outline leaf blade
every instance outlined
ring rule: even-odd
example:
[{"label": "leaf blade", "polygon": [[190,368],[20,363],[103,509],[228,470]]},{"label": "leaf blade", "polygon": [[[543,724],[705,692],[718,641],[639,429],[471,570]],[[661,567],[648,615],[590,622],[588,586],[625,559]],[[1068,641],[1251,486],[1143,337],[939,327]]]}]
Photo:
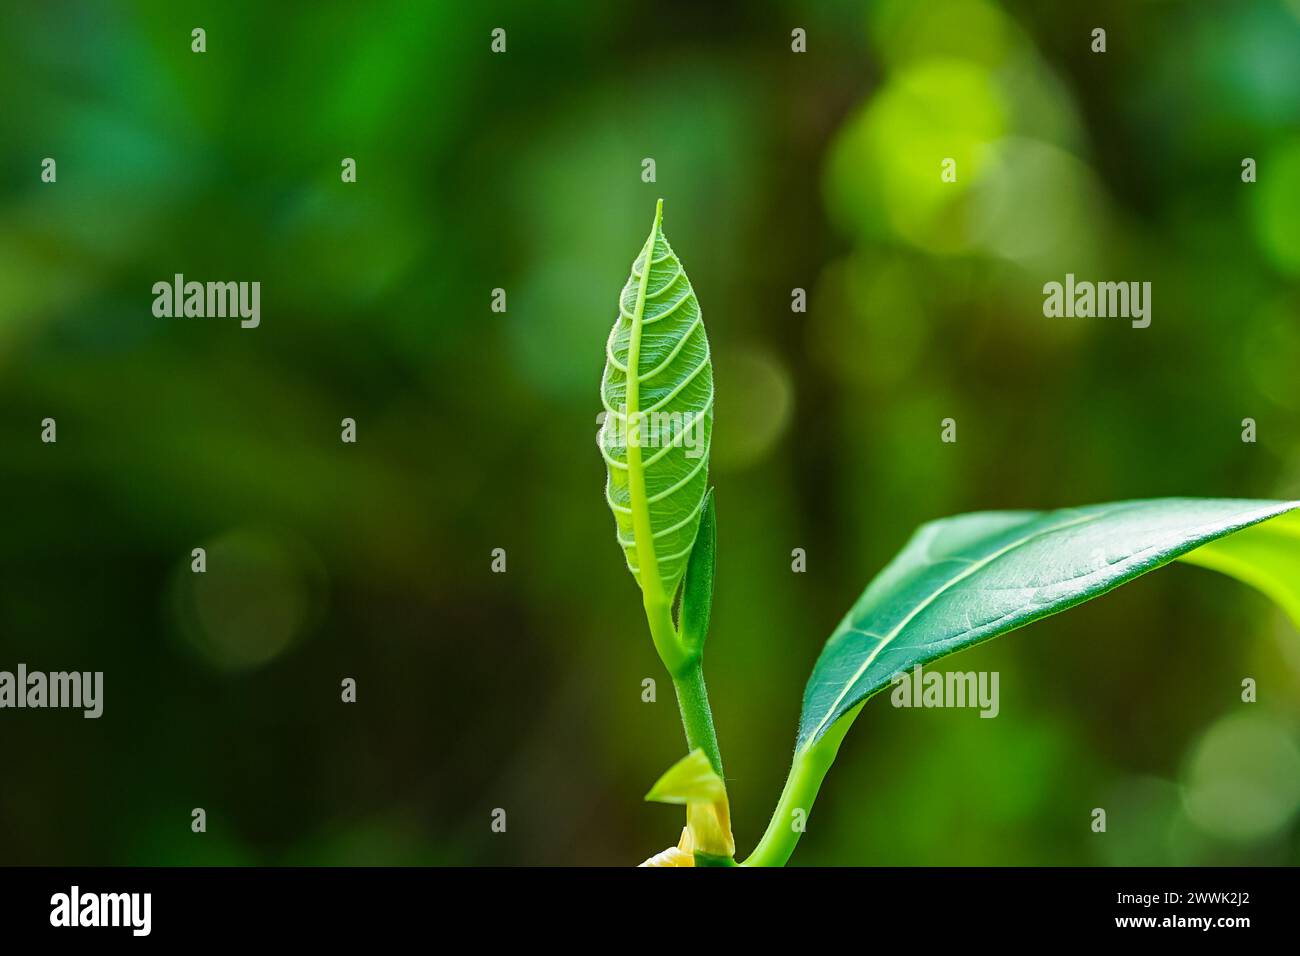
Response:
[{"label": "leaf blade", "polygon": [[1296,628],[1300,631],[1300,509],[1279,516],[1203,546],[1183,556],[1178,560],[1225,574],[1250,585],[1269,597],[1287,613]]},{"label": "leaf blade", "polygon": [[982,642],[1102,594],[1134,578],[1232,534],[1300,507],[1300,503],[1225,499],[1153,499],[1044,512],[990,512],[939,520],[923,526],[856,602],[824,647],[806,687],[796,749],[807,749],[852,708],[886,686],[894,674]]},{"label": "leaf blade", "polygon": [[645,801],[684,805],[693,802],[709,803],[727,800],[725,785],[712,766],[703,749],[697,748],[681,759],[661,775],[644,797]]},{"label": "leaf blade", "polygon": [[729,804],[724,782],[715,770],[704,749],[697,748],[669,768],[652,787],[644,798],[649,801],[683,805],[687,807],[687,827],[678,849],[690,852],[694,863],[698,865],[702,857],[713,862],[730,861],[735,852],[734,838],[731,831]]},{"label": "leaf blade", "polygon": [[607,468],[606,498],[616,521],[616,534],[631,573],[650,601],[670,602],[685,572],[706,502],[713,409],[712,359],[697,298],[682,265],[663,234],[661,200],[651,232],[635,260],[620,297],[618,314],[608,340],[600,393],[605,413],[598,440]]}]

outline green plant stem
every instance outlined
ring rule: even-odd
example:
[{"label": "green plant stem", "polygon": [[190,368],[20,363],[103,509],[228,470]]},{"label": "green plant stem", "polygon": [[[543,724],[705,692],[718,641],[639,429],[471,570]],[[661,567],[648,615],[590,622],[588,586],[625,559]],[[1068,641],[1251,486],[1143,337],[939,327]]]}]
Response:
[{"label": "green plant stem", "polygon": [[684,648],[673,621],[670,607],[667,600],[659,596],[657,577],[654,581],[656,596],[647,594],[643,602],[647,621],[656,650],[669,673],[674,676],[688,668],[691,662],[690,656]]},{"label": "green plant stem", "polygon": [[808,747],[796,751],[791,769],[777,806],[766,830],[752,854],[743,862],[743,866],[782,866],[788,861],[802,833],[823,780],[834,761],[845,735],[863,706],[865,701],[830,726],[820,740]]},{"label": "green plant stem", "polygon": [[679,674],[675,672],[672,676],[689,750],[702,748],[716,773],[723,778],[722,763],[702,669],[702,657],[696,655]]},{"label": "green plant stem", "polygon": [[703,675],[702,654],[699,649],[687,650],[673,623],[668,603],[647,596],[644,603],[647,619],[655,646],[673,681],[689,749],[702,748],[718,776],[723,777],[721,757]]}]

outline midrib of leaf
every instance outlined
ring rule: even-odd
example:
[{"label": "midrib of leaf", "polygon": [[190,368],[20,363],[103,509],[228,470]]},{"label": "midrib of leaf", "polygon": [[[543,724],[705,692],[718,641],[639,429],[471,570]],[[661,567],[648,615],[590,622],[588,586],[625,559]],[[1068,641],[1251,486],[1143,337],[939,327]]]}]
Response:
[{"label": "midrib of leaf", "polygon": [[[643,251],[641,275],[629,333],[625,394],[627,407],[628,437],[626,450],[629,498],[642,589],[647,612],[657,616],[661,605],[666,615],[668,603],[656,560],[640,445],[640,350],[643,318],[652,259],[661,222],[663,203],[659,200],[652,229]],[[651,628],[657,643],[660,636],[656,633],[656,621],[652,615]],[[667,620],[671,628],[671,616]]]},{"label": "midrib of leaf", "polygon": [[887,634],[880,641],[848,681],[844,683],[844,688],[828,708],[816,727],[807,739],[808,743],[816,742],[845,698],[849,695],[859,679],[864,675],[878,656],[907,626],[914,618],[950,588],[1010,552],[1043,535],[1098,519],[1117,509],[1086,515],[1076,519],[1038,530],[1012,542],[982,559],[975,561],[930,594],[914,608]]}]

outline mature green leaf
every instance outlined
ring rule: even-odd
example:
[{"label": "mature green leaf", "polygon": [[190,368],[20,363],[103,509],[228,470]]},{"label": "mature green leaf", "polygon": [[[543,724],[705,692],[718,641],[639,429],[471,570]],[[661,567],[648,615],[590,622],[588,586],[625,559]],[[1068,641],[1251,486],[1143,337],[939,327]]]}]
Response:
[{"label": "mature green leaf", "polygon": [[619,312],[609,336],[601,391],[605,416],[598,440],[608,471],[606,496],[616,521],[618,539],[629,567],[648,599],[660,604],[671,601],[684,574],[696,536],[708,488],[708,463],[713,413],[713,382],[709,347],[698,302],[684,270],[663,234],[661,200],[648,238],[637,257],[620,297]]},{"label": "mature green leaf", "polygon": [[[986,512],[947,518],[923,525],[899,554],[868,587],[828,641],[806,686],[797,749],[808,749],[854,707],[889,684],[893,675],[990,639],[1104,593],[1148,571],[1180,558],[1234,575],[1278,599],[1300,621],[1300,541],[1299,502],[1187,498],[1134,501],[1042,512]],[[1252,527],[1274,518],[1269,526]]]}]

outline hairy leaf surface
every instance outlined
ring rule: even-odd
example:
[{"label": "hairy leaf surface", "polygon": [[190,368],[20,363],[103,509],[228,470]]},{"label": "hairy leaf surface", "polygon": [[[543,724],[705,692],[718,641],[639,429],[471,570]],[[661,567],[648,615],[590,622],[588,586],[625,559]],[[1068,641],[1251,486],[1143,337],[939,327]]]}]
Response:
[{"label": "hairy leaf surface", "polygon": [[814,745],[838,719],[890,683],[893,675],[982,642],[1102,594],[1142,574],[1179,558],[1235,576],[1276,599],[1300,623],[1300,511],[1300,502],[1183,498],[1133,501],[1041,512],[984,512],[943,519],[921,526],[905,547],[869,586],[838,627],[817,661],[805,691],[797,745],[800,751]]},{"label": "hairy leaf surface", "polygon": [[649,236],[633,264],[619,300],[619,311],[608,340],[601,392],[605,415],[598,440],[607,468],[606,498],[615,518],[618,539],[629,568],[646,594],[671,601],[683,576],[695,540],[708,489],[708,462],[713,416],[713,381],[709,346],[698,301],[683,268],[662,232],[662,200]]}]

